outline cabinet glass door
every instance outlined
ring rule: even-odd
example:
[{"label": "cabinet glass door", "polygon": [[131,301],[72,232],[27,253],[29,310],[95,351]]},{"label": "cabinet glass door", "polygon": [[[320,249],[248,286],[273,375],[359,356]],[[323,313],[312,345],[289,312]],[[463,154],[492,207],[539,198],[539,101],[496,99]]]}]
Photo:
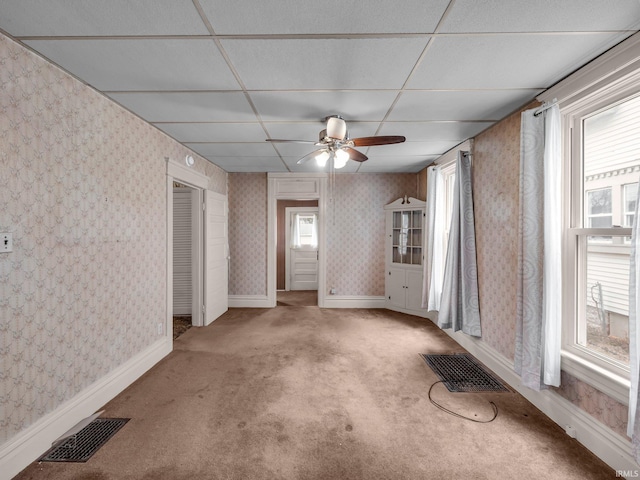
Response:
[{"label": "cabinet glass door", "polygon": [[422,265],[422,223],[423,215],[422,210],[415,210],[411,211],[396,211],[392,212],[392,263]]}]

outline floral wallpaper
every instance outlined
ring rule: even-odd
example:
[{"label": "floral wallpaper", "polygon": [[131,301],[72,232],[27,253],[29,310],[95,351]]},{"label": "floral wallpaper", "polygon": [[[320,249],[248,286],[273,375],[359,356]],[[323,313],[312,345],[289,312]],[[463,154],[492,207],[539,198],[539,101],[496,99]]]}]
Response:
[{"label": "floral wallpaper", "polygon": [[519,191],[520,139],[520,115],[515,114],[502,121],[498,125],[475,138],[473,146],[473,180],[480,304],[482,323],[483,340],[507,358],[513,361],[515,353],[515,331],[516,305]]},{"label": "floral wallpaper", "polygon": [[263,173],[229,173],[229,242],[230,254],[229,295],[267,295],[267,175]]},{"label": "floral wallpaper", "polygon": [[336,295],[357,296],[384,296],[385,280],[384,276],[385,266],[384,237],[385,233],[385,205],[405,195],[415,197],[417,193],[417,174],[336,174],[333,205],[328,201],[327,242],[327,292],[333,286],[336,290]]},{"label": "floral wallpaper", "polygon": [[[510,360],[514,360],[515,346],[517,243],[519,196],[520,112],[516,112],[474,139],[474,200],[481,316],[483,335],[482,340]],[[621,435],[626,436],[627,407],[585,383],[562,371],[561,387],[555,390],[562,396]],[[532,108],[533,104],[524,108]]]},{"label": "floral wallpaper", "polygon": [[[180,159],[190,151],[100,94],[8,38],[0,35],[0,226],[0,231],[13,233],[13,252],[0,254],[0,446],[165,335],[157,333],[157,325],[166,321],[166,157]],[[209,175],[211,189],[226,193],[226,173],[198,156],[195,168]]]},{"label": "floral wallpaper", "polygon": [[[417,185],[416,174],[337,174],[334,193],[335,210],[328,201],[327,238],[327,290],[335,286],[337,295],[384,296],[384,205],[404,195],[415,196]],[[229,295],[266,295],[267,233],[267,174],[243,173],[229,173],[229,237],[231,261]]]}]

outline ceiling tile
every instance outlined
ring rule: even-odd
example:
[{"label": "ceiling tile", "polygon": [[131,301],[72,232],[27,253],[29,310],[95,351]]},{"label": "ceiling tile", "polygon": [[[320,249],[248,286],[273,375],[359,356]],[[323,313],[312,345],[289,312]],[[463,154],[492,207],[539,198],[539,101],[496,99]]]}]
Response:
[{"label": "ceiling tile", "polygon": [[271,144],[266,143],[186,143],[186,146],[198,153],[208,158],[219,157],[229,157],[233,156],[244,157],[265,157],[276,156]]},{"label": "ceiling tile", "polygon": [[[411,142],[406,142],[402,143],[369,147],[367,154],[378,155],[394,155],[401,156],[414,155],[429,156],[442,154],[459,143],[457,140],[432,140],[434,141]],[[363,150],[361,147],[359,150]]]},{"label": "ceiling tile", "polygon": [[111,98],[150,122],[214,122],[219,121],[242,122],[254,122],[256,118],[244,94],[237,92],[178,92],[176,93],[109,93]]},{"label": "ceiling tile", "polygon": [[542,90],[479,90],[477,91],[408,91],[404,92],[388,117],[389,121],[459,120],[465,121],[476,120],[499,120],[536,97]]},{"label": "ceiling tile", "polygon": [[[292,172],[328,172],[330,168],[328,164],[323,167],[318,166],[316,162],[312,159],[301,165],[296,164],[299,158],[295,157],[283,157],[283,159]],[[336,173],[355,173],[359,166],[359,162],[349,161],[344,167],[336,171]]]},{"label": "ceiling tile", "polygon": [[413,74],[407,85],[408,89],[490,89],[513,88],[547,88],[588,61],[617,43],[622,39],[620,34],[598,34],[495,35],[453,36],[435,38],[421,63]]},{"label": "ceiling tile", "polygon": [[[298,123],[282,122],[268,122],[264,124],[269,134],[269,138],[278,139],[303,140],[314,141],[319,140],[319,134],[326,126],[326,122],[322,121],[315,122],[302,122]],[[350,138],[374,135],[378,127],[379,122],[359,122],[347,121],[348,134]]]},{"label": "ceiling tile", "polygon": [[358,171],[360,173],[375,173],[398,172],[418,172],[434,161],[439,156],[372,156],[366,161],[362,163]]},{"label": "ceiling tile", "polygon": [[240,86],[212,40],[156,39],[115,40],[110,38],[99,40],[32,40],[24,42],[56,63],[93,86],[104,91],[151,90],[214,90],[218,89],[239,90]]},{"label": "ceiling tile", "polygon": [[636,0],[573,0],[556,1],[552,0],[456,0],[439,30],[440,33],[453,32],[526,32],[543,31],[552,32],[575,31],[601,31],[635,29],[640,25],[640,3]]},{"label": "ceiling tile", "polygon": [[407,0],[391,2],[387,0],[369,0],[364,4],[360,2],[346,2],[342,0],[325,0],[321,2],[314,0],[262,0],[258,2],[230,2],[226,0],[200,0],[201,5],[217,34],[330,34],[373,33],[418,33],[433,32],[441,16],[447,7],[449,0]]},{"label": "ceiling tile", "polygon": [[253,40],[241,39],[221,40],[222,44],[247,89],[252,90],[323,89],[397,89],[402,87],[407,76],[414,67],[428,40],[427,36],[404,38],[328,39],[273,39]]},{"label": "ceiling tile", "polygon": [[442,139],[463,141],[474,136],[493,125],[493,122],[471,122],[451,121],[445,122],[431,121],[429,122],[385,122],[378,133],[381,135],[402,135],[406,137],[408,141],[420,141],[437,140]]},{"label": "ceiling tile", "polygon": [[180,142],[222,142],[226,141],[231,142],[259,142],[265,139],[265,133],[260,124],[256,123],[156,123],[155,126],[159,128]]},{"label": "ceiling tile", "polygon": [[228,172],[286,172],[287,168],[279,157],[263,157],[258,159],[255,157],[245,157],[231,156],[229,157],[205,157],[211,162]]},{"label": "ceiling tile", "polygon": [[1,0],[0,28],[15,36],[97,36],[120,35],[182,35],[209,34],[191,0],[108,0],[86,0],[80,1],[58,0]]},{"label": "ceiling tile", "polygon": [[397,95],[395,91],[383,91],[337,91],[315,92],[251,92],[250,96],[262,120],[266,122],[289,121],[295,120],[317,122],[321,122],[329,115],[341,115],[347,122],[356,121],[381,121],[387,113]]}]

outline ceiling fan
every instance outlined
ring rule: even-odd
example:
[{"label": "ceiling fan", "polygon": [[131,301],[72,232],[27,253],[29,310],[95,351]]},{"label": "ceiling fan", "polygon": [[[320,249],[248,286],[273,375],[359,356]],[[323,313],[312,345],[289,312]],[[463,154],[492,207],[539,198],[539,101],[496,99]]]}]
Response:
[{"label": "ceiling fan", "polygon": [[320,167],[324,167],[328,160],[332,161],[333,168],[338,169],[344,167],[349,159],[359,162],[367,161],[368,157],[352,147],[363,147],[402,143],[407,139],[403,136],[377,136],[354,138],[349,138],[345,120],[339,115],[326,116],[326,128],[321,131],[317,142],[301,140],[267,139],[266,141],[274,143],[305,143],[312,144],[320,148],[306,155],[296,162],[299,164],[303,164],[314,158]]}]

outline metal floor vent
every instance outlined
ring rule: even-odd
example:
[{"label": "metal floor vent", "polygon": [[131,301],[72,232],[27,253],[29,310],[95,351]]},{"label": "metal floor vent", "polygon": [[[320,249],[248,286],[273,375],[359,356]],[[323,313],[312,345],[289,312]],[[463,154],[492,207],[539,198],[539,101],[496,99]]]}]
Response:
[{"label": "metal floor vent", "polygon": [[500,381],[488,372],[469,354],[433,355],[421,354],[424,360],[438,376],[450,392],[469,392],[492,391],[509,391]]},{"label": "metal floor vent", "polygon": [[121,428],[127,423],[129,419],[96,418],[76,434],[70,437],[48,451],[39,461],[58,462],[85,462]]}]

